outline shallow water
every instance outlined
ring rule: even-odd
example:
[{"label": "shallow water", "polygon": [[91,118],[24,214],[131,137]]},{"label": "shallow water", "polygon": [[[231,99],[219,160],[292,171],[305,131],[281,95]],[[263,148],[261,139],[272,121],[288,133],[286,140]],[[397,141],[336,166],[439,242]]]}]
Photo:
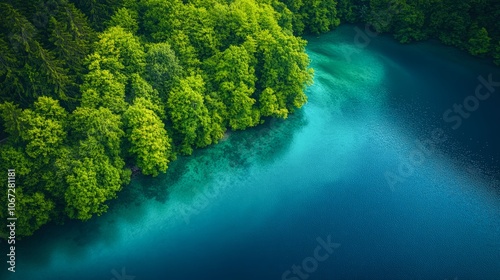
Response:
[{"label": "shallow water", "polygon": [[[500,279],[500,209],[498,108],[500,104],[500,87],[479,105],[457,129],[452,128],[455,123],[443,121],[443,113],[475,92],[480,76],[500,81],[500,71],[488,62],[473,58],[459,51],[432,43],[401,45],[386,36],[373,37],[363,48],[355,38],[355,26],[345,25],[331,33],[309,39],[308,51],[315,73],[314,85],[307,90],[310,102],[287,120],[271,120],[260,127],[241,132],[232,132],[227,140],[172,163],[167,174],[154,178],[136,177],[112,204],[107,214],[86,223],[71,222],[63,226],[48,226],[18,245],[16,274],[1,272],[2,279],[133,279],[198,279],[237,280],[254,279]],[[325,249],[319,245],[329,241],[336,243]]]}]

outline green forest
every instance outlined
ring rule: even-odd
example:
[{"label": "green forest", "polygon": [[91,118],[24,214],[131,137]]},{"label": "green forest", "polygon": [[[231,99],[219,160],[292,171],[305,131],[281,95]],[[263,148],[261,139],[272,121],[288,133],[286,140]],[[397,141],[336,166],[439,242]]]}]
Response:
[{"label": "green forest", "polygon": [[[107,201],[117,197],[118,192],[129,183],[133,169],[145,175],[156,176],[167,171],[169,163],[181,155],[190,155],[195,148],[202,148],[219,142],[228,130],[241,130],[261,124],[270,118],[285,118],[307,102],[305,88],[312,83],[313,74],[305,48],[307,42],[299,36],[328,32],[342,23],[366,24],[372,32],[389,33],[402,43],[433,39],[466,51],[473,55],[492,59],[500,66],[500,2],[492,0],[282,0],[102,0],[51,0],[41,1],[1,0],[0,5],[1,26],[0,47],[0,166],[6,179],[8,169],[15,168],[16,189],[17,236],[29,236],[48,222],[63,223],[69,219],[87,220],[107,211]],[[0,197],[0,218],[7,219],[7,196]],[[1,186],[2,193],[7,193],[7,183]],[[6,237],[6,228],[1,228],[0,235]]]}]

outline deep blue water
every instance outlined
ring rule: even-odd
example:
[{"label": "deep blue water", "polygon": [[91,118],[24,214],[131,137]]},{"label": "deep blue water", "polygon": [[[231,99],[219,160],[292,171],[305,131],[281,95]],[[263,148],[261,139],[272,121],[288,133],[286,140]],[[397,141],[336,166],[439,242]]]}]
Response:
[{"label": "deep blue water", "polygon": [[[309,38],[308,52],[315,70],[314,85],[307,90],[309,103],[286,120],[271,120],[259,127],[241,132],[232,132],[227,140],[172,163],[167,174],[154,178],[136,177],[112,204],[108,213],[86,223],[72,222],[62,226],[48,226],[18,245],[18,261],[15,274],[1,272],[0,277],[8,279],[127,279],[122,272],[137,279],[215,279],[219,280],[318,279],[500,279],[500,141],[498,121],[500,116],[500,87],[475,105],[473,97],[481,76],[500,82],[500,71],[489,63],[432,42],[402,45],[385,36],[374,37],[365,48],[356,43],[354,26],[346,25],[329,34]],[[455,130],[457,113],[449,114],[453,121],[444,121],[443,114],[455,104],[462,104],[468,99],[467,109],[475,107]],[[485,95],[490,91],[484,86],[480,93]]]}]

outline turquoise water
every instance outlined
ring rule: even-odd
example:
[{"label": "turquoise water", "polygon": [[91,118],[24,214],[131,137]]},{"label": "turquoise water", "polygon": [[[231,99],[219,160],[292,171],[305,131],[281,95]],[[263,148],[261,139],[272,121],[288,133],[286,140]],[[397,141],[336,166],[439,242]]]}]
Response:
[{"label": "turquoise water", "polygon": [[314,85],[308,89],[309,103],[286,120],[270,120],[260,127],[230,134],[227,140],[172,163],[167,174],[154,178],[136,177],[111,205],[107,214],[86,223],[72,222],[62,226],[48,226],[18,245],[16,274],[1,272],[2,279],[133,279],[196,279],[240,280],[254,279],[500,279],[500,208],[498,111],[500,86],[454,130],[455,121],[446,122],[442,114],[471,95],[479,84],[478,77],[492,74],[493,80],[500,80],[500,69],[458,51],[432,43],[425,43],[403,46],[384,36],[375,37],[363,48],[356,44],[354,27],[348,25],[320,37],[310,37],[308,50],[315,73]]}]

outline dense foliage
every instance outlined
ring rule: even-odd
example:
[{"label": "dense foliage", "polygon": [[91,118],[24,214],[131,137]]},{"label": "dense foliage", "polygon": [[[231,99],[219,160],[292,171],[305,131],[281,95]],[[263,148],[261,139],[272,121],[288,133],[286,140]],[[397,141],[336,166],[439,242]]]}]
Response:
[{"label": "dense foliage", "polygon": [[295,35],[300,35],[304,33],[320,33],[328,31],[336,27],[340,22],[359,23],[367,23],[371,32],[394,34],[394,38],[403,43],[407,43],[429,39],[437,39],[447,45],[451,45],[467,51],[473,55],[492,57],[497,65],[500,65],[500,1],[493,0],[359,0],[281,0],[292,13],[290,17]]},{"label": "dense foliage", "polygon": [[[114,197],[130,179],[131,171],[135,167],[145,174],[154,176],[166,172],[169,162],[175,159],[177,154],[191,154],[194,148],[205,147],[221,140],[228,129],[239,130],[258,125],[268,117],[284,118],[307,101],[303,90],[313,77],[305,50],[305,41],[293,35],[290,24],[283,21],[270,2],[249,0],[224,1],[220,0],[186,1],[175,0],[111,1],[84,1],[48,0],[44,1],[5,1],[0,4],[1,24],[0,49],[0,113],[5,141],[0,146],[0,166],[2,170],[16,168],[17,236],[30,235],[49,221],[62,222],[67,218],[87,220],[106,211],[106,201]],[[0,198],[0,218],[6,219],[7,197],[3,194]]]},{"label": "dense foliage", "polygon": [[[19,236],[30,235],[48,221],[61,222],[68,218],[87,220],[106,211],[106,201],[113,198],[130,179],[132,168],[136,167],[144,174],[155,176],[166,171],[169,163],[179,154],[190,155],[194,149],[217,143],[228,129],[239,130],[255,126],[272,117],[285,118],[307,101],[303,89],[311,82],[312,70],[308,69],[309,60],[305,52],[305,41],[295,36],[307,33],[321,33],[331,30],[342,22],[369,23],[373,31],[393,33],[396,39],[404,43],[433,38],[469,51],[472,55],[491,56],[500,64],[500,2],[492,0],[310,0],[114,0],[97,1],[83,0],[2,0],[0,4],[0,123],[1,127],[0,170],[16,169],[17,232]],[[7,195],[0,195],[0,219],[6,219]],[[2,193],[6,193],[6,184],[2,184]]]},{"label": "dense foliage", "polygon": [[[500,66],[500,1],[494,0],[370,0],[337,0],[336,13],[342,22],[361,23],[367,23],[373,32],[385,32],[393,34],[394,38],[403,43],[407,43],[429,39],[437,39],[447,45],[451,45],[467,51],[471,54],[486,57],[493,57],[496,64]],[[326,22],[324,25],[326,30]]]}]

